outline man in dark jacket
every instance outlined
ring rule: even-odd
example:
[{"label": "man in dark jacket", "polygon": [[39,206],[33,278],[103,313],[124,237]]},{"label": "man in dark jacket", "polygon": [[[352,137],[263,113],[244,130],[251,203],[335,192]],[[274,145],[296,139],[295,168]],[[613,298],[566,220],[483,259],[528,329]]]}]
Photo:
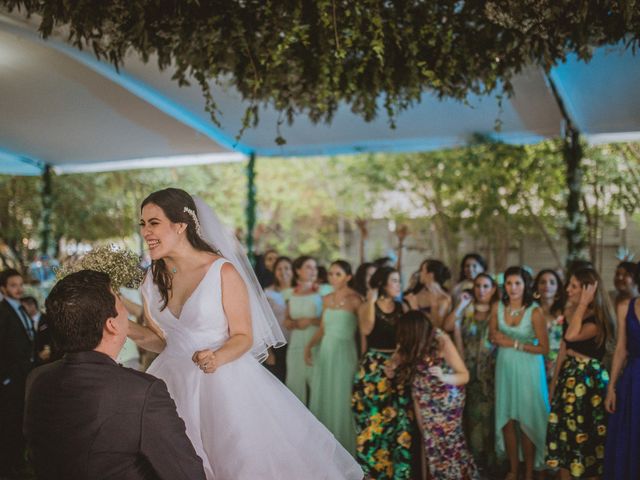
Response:
[{"label": "man in dark jacket", "polygon": [[65,277],[52,290],[46,301],[46,311],[55,344],[65,353],[63,359],[35,369],[28,378],[26,399],[24,431],[38,479],[95,480],[106,478],[134,480],[140,479],[205,480],[205,475],[202,464],[186,434],[184,422],[180,418],[163,381],[149,375],[119,366],[115,360],[126,339],[128,328],[128,314],[118,295],[113,292],[107,274],[84,270]]},{"label": "man in dark jacket", "polygon": [[25,381],[34,364],[34,339],[35,333],[31,319],[22,306],[20,300],[23,294],[23,278],[17,270],[8,269],[0,272],[0,291],[4,297],[0,303],[0,478],[12,478],[19,477],[24,469],[24,439],[22,433],[22,423],[24,403]]}]

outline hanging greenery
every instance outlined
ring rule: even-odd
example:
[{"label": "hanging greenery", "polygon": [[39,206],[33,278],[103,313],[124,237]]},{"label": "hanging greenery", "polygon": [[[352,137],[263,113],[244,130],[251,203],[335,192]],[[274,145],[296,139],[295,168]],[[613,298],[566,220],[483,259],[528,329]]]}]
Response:
[{"label": "hanging greenery", "polygon": [[59,25],[68,25],[69,42],[80,48],[91,48],[98,57],[121,66],[128,51],[137,51],[146,62],[153,58],[162,69],[170,68],[179,84],[198,82],[206,99],[206,107],[215,123],[219,114],[210,86],[212,81],[234,86],[249,104],[244,116],[244,128],[258,123],[258,105],[269,102],[283,114],[282,119],[292,122],[295,113],[305,113],[313,122],[330,121],[341,102],[368,121],[384,110],[392,124],[397,113],[420,99],[425,92],[464,100],[468,93],[511,92],[511,77],[532,62],[548,69],[572,52],[587,61],[593,47],[625,41],[628,48],[640,45],[640,4],[633,0],[431,0],[118,0],[0,0],[0,5],[43,17],[40,29],[45,38]]}]

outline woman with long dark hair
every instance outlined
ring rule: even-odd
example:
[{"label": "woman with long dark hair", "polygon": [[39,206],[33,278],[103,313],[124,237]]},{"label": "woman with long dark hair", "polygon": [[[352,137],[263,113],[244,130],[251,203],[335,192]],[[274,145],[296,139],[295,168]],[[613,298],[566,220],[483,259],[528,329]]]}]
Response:
[{"label": "woman with long dark hair", "polygon": [[460,270],[458,282],[452,290],[452,295],[454,302],[457,302],[463,291],[473,289],[474,285],[474,281],[477,276],[487,270],[487,263],[483,256],[477,253],[468,253],[463,258],[460,265]]},{"label": "woman with long dark hair", "polygon": [[422,262],[419,271],[419,280],[416,286],[405,296],[405,300],[413,310],[417,310],[423,312],[432,322],[435,327],[440,328],[444,328],[444,321],[451,307],[451,297],[444,288],[444,284],[451,278],[451,273],[449,269],[443,262],[433,259],[427,259]]},{"label": "woman with long dark hair", "polygon": [[463,419],[468,441],[476,463],[483,470],[488,472],[496,468],[494,411],[495,399],[495,377],[496,347],[490,342],[490,321],[492,305],[498,300],[497,285],[494,279],[486,273],[481,273],[475,276],[473,294],[462,292],[459,303],[447,319],[448,324],[457,323],[456,332],[460,331],[460,339],[457,346],[470,372],[470,379],[466,387],[466,401]]},{"label": "woman with long dark hair", "polygon": [[[334,291],[323,298],[323,313],[320,327],[305,348],[305,360],[308,365],[313,367],[309,408],[316,416],[336,437],[349,452],[355,455],[355,428],[351,402],[353,379],[357,368],[358,356],[354,339],[358,324],[357,313],[362,301],[357,292],[351,288],[352,273],[350,264],[342,259],[332,262],[328,271],[328,279]],[[319,343],[316,356],[312,355],[313,349]]]},{"label": "woman with long dark hair", "polygon": [[462,417],[465,401],[464,385],[469,379],[469,373],[461,357],[449,336],[441,330],[433,328],[430,321],[419,311],[410,311],[400,318],[396,329],[397,349],[391,363],[395,370],[395,381],[402,385],[411,385],[413,399],[424,446],[423,463],[429,474],[428,478],[446,480],[469,480],[480,478],[472,456],[467,448],[462,425]]},{"label": "woman with long dark hair", "polygon": [[[290,337],[290,332],[285,326],[287,307],[287,301],[292,291],[293,271],[293,266],[292,261],[289,257],[283,256],[279,256],[272,265],[274,277],[273,284],[265,289],[265,294],[277,320],[282,328],[285,338],[289,343]],[[266,367],[279,379],[284,383],[286,380],[286,359],[287,345],[275,349],[271,349],[269,357],[265,363]]]},{"label": "woman with long dark hair", "polygon": [[564,326],[564,320],[565,292],[562,282],[558,273],[551,269],[543,269],[537,275],[534,281],[534,296],[540,306],[546,324],[549,341],[549,352],[545,357],[545,367],[547,383],[550,386],[553,376],[557,359],[560,349]]},{"label": "woman with long dark hair", "polygon": [[367,294],[371,288],[369,283],[372,276],[375,272],[377,268],[375,264],[370,262],[364,262],[357,268],[355,273],[353,277],[353,289],[358,292],[363,299],[367,298]]},{"label": "woman with long dark hair", "polygon": [[616,268],[614,278],[614,290],[611,295],[615,309],[621,303],[627,304],[630,299],[639,296],[639,286],[637,282],[635,274],[636,268],[636,264],[629,261],[621,261]]},{"label": "woman with long dark hair", "polygon": [[141,208],[141,233],[149,248],[152,266],[141,287],[144,300],[146,327],[131,323],[130,336],[140,345],[160,353],[147,372],[165,381],[196,452],[202,460],[207,479],[253,480],[259,478],[325,479],[329,478],[361,480],[363,475],[357,464],[328,431],[285,386],[260,365],[269,348],[282,345],[284,338],[250,264],[233,234],[224,228],[213,211],[200,199],[178,189],[170,188],[153,193],[143,201]]},{"label": "woman with long dark hair", "polygon": [[548,394],[544,368],[544,357],[548,352],[548,342],[546,324],[539,308],[533,299],[532,278],[526,270],[520,267],[509,267],[504,274],[504,293],[501,301],[493,308],[490,327],[492,340],[498,347],[496,366],[496,400],[495,415],[496,437],[496,453],[500,456],[506,452],[510,469],[506,479],[514,480],[518,478],[520,449],[524,458],[525,467],[524,480],[533,480],[533,470],[544,470],[545,439],[548,410]]},{"label": "woman with long dark hair", "polygon": [[352,406],[354,413],[356,428],[356,458],[367,475],[380,480],[394,479],[395,480],[416,478],[413,460],[419,458],[414,455],[419,446],[409,384],[393,384],[384,368],[396,348],[395,329],[405,310],[404,304],[395,300],[401,292],[399,272],[392,267],[381,267],[373,275],[370,282],[372,288],[366,300],[360,308],[358,313],[360,331],[367,337],[367,349],[360,362],[353,387]]},{"label": "woman with long dark hair", "polygon": [[304,351],[307,344],[315,334],[320,323],[323,302],[317,281],[317,261],[311,256],[304,255],[299,257],[293,262],[294,284],[293,290],[288,297],[287,317],[284,324],[286,329],[290,331],[290,340],[288,345],[286,365],[287,369],[286,384],[290,389],[304,404],[308,406],[309,393],[312,375],[312,367],[305,364],[304,357]]},{"label": "woman with long dark hair", "polygon": [[[640,458],[637,453],[640,442],[640,415],[638,415],[638,406],[640,402],[640,303],[636,297],[618,304],[617,315],[618,322],[616,347],[613,359],[611,377],[604,406],[610,414],[607,429],[605,456],[604,478],[608,480],[640,478]],[[636,267],[634,278],[635,284],[640,284],[640,268]]]},{"label": "woman with long dark hair", "polygon": [[604,404],[609,377],[602,361],[605,355],[607,341],[611,335],[612,315],[609,298],[596,271],[590,268],[573,271],[567,286],[567,305],[565,309],[565,322],[563,338],[551,387],[551,411],[549,418],[547,437],[547,465],[552,468],[560,468],[560,479],[579,478],[597,478],[603,474],[606,427],[606,415]]}]

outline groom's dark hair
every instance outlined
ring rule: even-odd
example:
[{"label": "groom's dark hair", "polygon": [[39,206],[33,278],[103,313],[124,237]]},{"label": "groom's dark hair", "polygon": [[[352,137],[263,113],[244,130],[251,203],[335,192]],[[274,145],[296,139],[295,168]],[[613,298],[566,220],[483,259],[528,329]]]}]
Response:
[{"label": "groom's dark hair", "polygon": [[103,329],[107,319],[117,316],[115,297],[111,289],[110,279],[107,274],[90,270],[82,270],[65,277],[54,286],[45,302],[47,318],[50,323],[53,340],[58,349],[63,352],[72,352],[89,351],[95,349],[102,339]]}]

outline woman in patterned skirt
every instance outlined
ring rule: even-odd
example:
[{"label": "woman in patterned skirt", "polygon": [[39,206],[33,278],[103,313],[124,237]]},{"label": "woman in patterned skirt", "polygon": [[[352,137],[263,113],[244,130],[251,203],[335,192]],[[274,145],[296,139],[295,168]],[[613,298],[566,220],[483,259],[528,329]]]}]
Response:
[{"label": "woman in patterned skirt", "polygon": [[474,280],[472,294],[466,291],[460,292],[459,303],[447,319],[445,330],[452,330],[451,324],[455,325],[456,345],[470,373],[470,379],[466,387],[466,400],[463,421],[470,449],[478,466],[486,472],[494,470],[497,465],[494,445],[495,429],[494,420],[496,347],[490,342],[489,333],[490,318],[492,305],[497,301],[497,285],[491,276],[485,273],[479,273]]},{"label": "woman in patterned skirt", "polygon": [[398,346],[391,363],[396,373],[395,379],[401,384],[411,384],[413,399],[424,446],[423,464],[428,472],[429,478],[441,480],[470,480],[479,478],[477,469],[472,456],[467,447],[462,426],[462,417],[465,401],[465,391],[463,386],[469,379],[469,373],[461,357],[449,336],[441,330],[432,327],[431,322],[420,312],[412,311],[407,313],[400,319],[397,329],[397,340]]},{"label": "woman in patterned skirt", "polygon": [[610,329],[612,314],[609,300],[596,271],[589,267],[574,272],[567,285],[568,304],[565,310],[565,329],[551,389],[552,402],[547,435],[547,465],[552,468],[560,468],[560,479],[599,477],[603,472],[606,430],[606,416],[604,404],[609,378],[607,371],[601,363],[606,351],[606,343],[611,334]]},{"label": "woman in patterned skirt", "polygon": [[375,272],[370,281],[371,289],[364,304],[359,308],[359,327],[362,334],[366,335],[368,348],[361,360],[355,379],[352,401],[356,427],[356,458],[366,475],[379,480],[392,479],[396,480],[417,478],[413,461],[418,458],[419,444],[409,385],[393,384],[385,371],[385,367],[396,346],[395,331],[398,320],[404,312],[403,304],[394,300],[401,293],[400,276],[397,270],[390,267],[382,267]]}]

